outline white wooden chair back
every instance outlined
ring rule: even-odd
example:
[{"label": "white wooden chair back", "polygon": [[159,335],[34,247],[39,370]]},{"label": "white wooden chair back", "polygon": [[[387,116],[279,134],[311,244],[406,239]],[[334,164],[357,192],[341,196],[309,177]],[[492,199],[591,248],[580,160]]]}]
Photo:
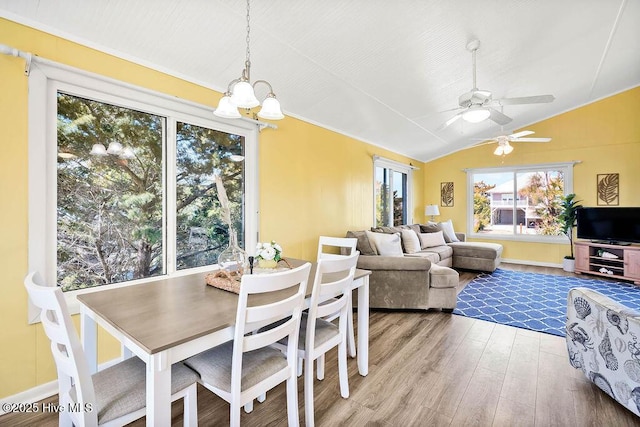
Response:
[{"label": "white wooden chair back", "polygon": [[[61,289],[56,286],[43,286],[36,283],[35,272],[28,274],[24,281],[29,297],[35,306],[42,310],[40,316],[45,333],[51,342],[51,350],[57,367],[59,388],[59,404],[64,406],[65,412],[60,414],[61,422],[68,415],[76,426],[97,425],[97,411],[68,411],[70,403],[83,409],[85,404],[96,405],[95,392],[87,361],[69,312]],[[73,386],[74,392],[70,393]]]},{"label": "white wooden chair back", "polygon": [[347,255],[351,255],[356,251],[357,239],[355,238],[344,238],[324,236],[320,236],[319,241],[317,255],[317,260],[324,259],[332,259],[341,257]]},{"label": "white wooden chair back", "polygon": [[[359,252],[355,251],[350,255],[318,260],[315,278],[309,307],[305,347],[306,351],[313,351],[315,339],[315,320],[319,318],[326,319],[339,317],[340,341],[346,339],[347,325],[347,312],[351,309],[349,296],[356,268]],[[329,345],[330,349],[335,343]]]},{"label": "white wooden chair back", "polygon": [[[297,355],[298,337],[302,310],[311,268],[310,262],[299,267],[281,272],[266,274],[243,275],[239,295],[232,361],[231,390],[232,401],[245,403],[241,396],[242,358],[243,353],[269,346],[288,336],[287,360],[288,372],[284,378],[273,378],[273,385],[258,384],[265,392],[281,382],[288,376],[295,378]],[[276,298],[271,298],[268,303],[259,305],[248,305],[250,297],[260,294],[271,294],[281,292],[284,296]],[[273,329],[257,330],[263,327],[282,320],[286,320]]]}]

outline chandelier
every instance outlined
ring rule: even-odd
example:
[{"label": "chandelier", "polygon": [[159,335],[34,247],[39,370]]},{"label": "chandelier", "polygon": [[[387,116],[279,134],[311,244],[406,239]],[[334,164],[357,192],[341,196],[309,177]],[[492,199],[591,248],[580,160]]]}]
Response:
[{"label": "chandelier", "polygon": [[214,115],[224,118],[241,118],[238,108],[250,109],[260,105],[260,101],[256,98],[254,90],[255,86],[260,83],[267,85],[269,91],[262,103],[262,107],[256,116],[264,119],[277,120],[284,118],[279,101],[277,100],[270,83],[264,80],[257,80],[252,84],[250,80],[250,0],[247,0],[246,29],[246,57],[243,71],[240,77],[231,81],[224,95],[220,100],[218,106],[214,111]]}]

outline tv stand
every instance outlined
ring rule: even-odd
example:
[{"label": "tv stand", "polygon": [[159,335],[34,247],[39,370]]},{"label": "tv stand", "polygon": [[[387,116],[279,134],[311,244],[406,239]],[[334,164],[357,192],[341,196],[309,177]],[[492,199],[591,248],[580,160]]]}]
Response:
[{"label": "tv stand", "polygon": [[603,245],[627,246],[631,245],[631,243],[630,242],[616,241],[596,240],[592,240],[591,243],[599,245],[605,244]]},{"label": "tv stand", "polygon": [[628,280],[640,285],[640,245],[623,245],[590,241],[575,241],[575,272],[579,274],[583,273],[590,274],[617,279]]}]

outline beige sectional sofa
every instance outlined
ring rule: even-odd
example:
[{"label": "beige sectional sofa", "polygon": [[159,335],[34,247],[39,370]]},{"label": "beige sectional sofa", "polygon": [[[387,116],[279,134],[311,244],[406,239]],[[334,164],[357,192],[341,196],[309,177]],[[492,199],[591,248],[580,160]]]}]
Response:
[{"label": "beige sectional sofa", "polygon": [[[499,266],[503,247],[498,244],[479,242],[466,242],[464,233],[455,233],[456,242],[451,241],[454,233],[450,227],[448,236],[442,229],[442,224],[429,223],[390,227],[373,228],[366,231],[349,231],[346,236],[358,238],[357,249],[361,252],[357,267],[373,271],[370,277],[370,307],[375,308],[408,309],[420,309],[439,308],[450,312],[456,307],[458,274],[453,268],[492,272]],[[416,247],[416,242],[408,230],[412,230],[420,240],[420,247]],[[441,233],[446,238],[442,241],[438,234],[431,235],[428,233]],[[437,244],[434,246],[423,246],[423,244]]]}]

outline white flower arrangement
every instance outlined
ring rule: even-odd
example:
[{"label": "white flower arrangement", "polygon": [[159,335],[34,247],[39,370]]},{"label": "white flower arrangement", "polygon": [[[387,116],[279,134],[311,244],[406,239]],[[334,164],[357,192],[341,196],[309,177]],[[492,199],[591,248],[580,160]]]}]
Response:
[{"label": "white flower arrangement", "polygon": [[256,247],[256,253],[255,255],[257,260],[273,260],[277,262],[282,259],[282,247],[274,241],[270,241],[272,242],[258,243]]}]

